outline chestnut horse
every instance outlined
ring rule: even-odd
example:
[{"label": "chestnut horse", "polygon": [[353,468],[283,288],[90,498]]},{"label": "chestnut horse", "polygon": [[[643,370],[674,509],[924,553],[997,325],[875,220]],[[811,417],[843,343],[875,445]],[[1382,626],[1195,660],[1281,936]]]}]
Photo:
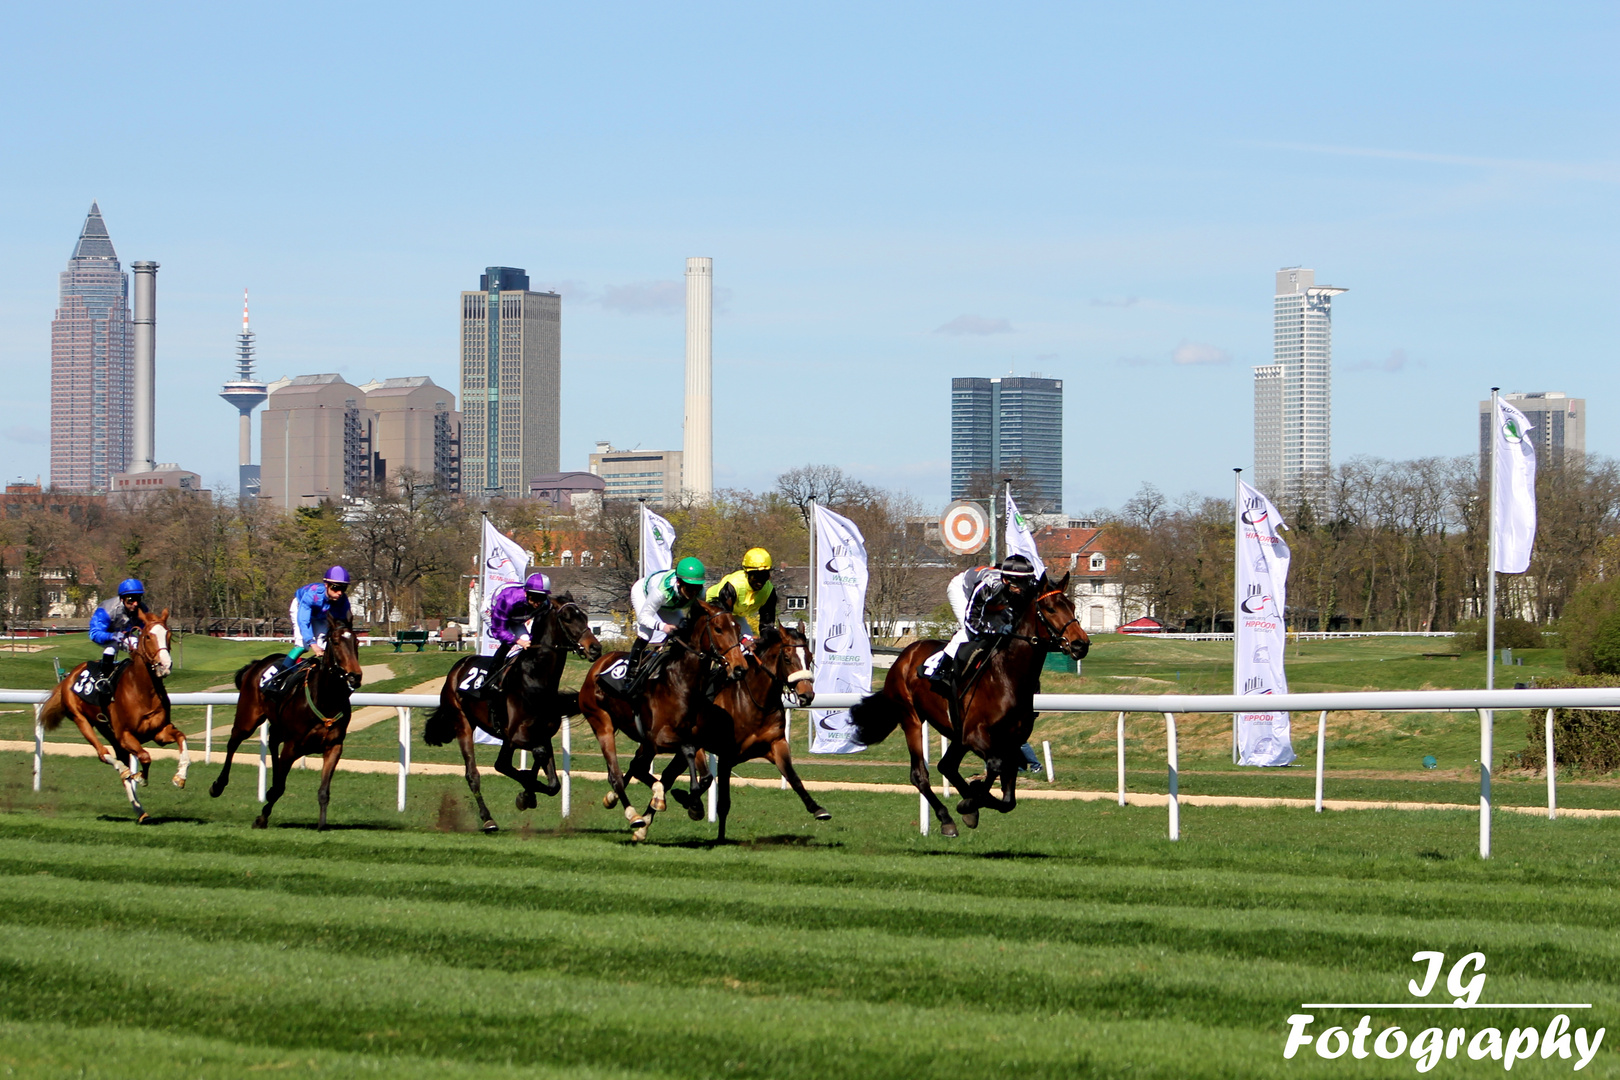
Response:
[{"label": "chestnut horse", "polygon": [[[719,789],[716,795],[717,842],[724,842],[730,803],[730,779],[735,764],[767,755],[816,820],[827,821],[831,816],[805,788],[792,763],[787,737],[784,693],[791,695],[793,706],[808,707],[814,697],[811,648],[807,637],[797,629],[768,625],[751,645],[749,668],[742,678],[721,688],[711,704],[703,709],[695,731],[676,731],[679,737],[704,749],[718,762]],[[701,794],[706,782],[695,793]]]},{"label": "chestnut horse", "polygon": [[[136,794],[137,784],[149,783],[150,756],[142,744],[153,740],[160,744],[179,743],[179,762],[172,784],[184,788],[190,762],[184,734],[171,723],[168,695],[161,681],[172,669],[167,622],[170,613],[167,608],[159,615],[140,613],[141,630],[131,661],[116,681],[111,702],[101,711],[85,702],[71,687],[82,677],[87,665],[81,664],[69,671],[44,704],[38,717],[45,730],[54,730],[65,717],[71,718],[100,759],[115,769],[140,823],[149,819]],[[136,757],[140,771],[134,772],[120,759],[126,755]],[[98,729],[116,749],[107,749],[97,737]]]},{"label": "chestnut horse", "polygon": [[[953,730],[950,702],[920,670],[925,660],[945,647],[943,642],[928,639],[911,644],[896,660],[881,691],[862,700],[851,712],[858,739],[869,746],[882,741],[898,726],[903,727],[911,756],[911,780],[933,809],[945,837],[958,836],[957,828],[943,802],[933,792],[923,748],[924,723],[950,739],[950,747],[938,763],[940,771],[965,794],[957,809],[967,827],[976,828],[981,806],[1005,813],[1016,806],[1016,773],[1024,759],[1020,747],[1029,740],[1035,718],[1032,697],[1039,692],[1041,671],[1046,653],[1059,650],[1078,660],[1086,655],[1090,644],[1066,592],[1070,575],[1055,583],[1042,574],[1033,598],[1013,613],[1013,630],[998,637],[975,669],[956,675],[961,731]],[[970,781],[962,778],[959,765],[969,749],[984,761],[987,773]],[[1002,797],[991,795],[991,782],[1000,777]]]},{"label": "chestnut horse", "polygon": [[[653,788],[650,809],[663,810],[667,782],[689,765],[696,772],[699,755],[697,746],[682,741],[676,730],[683,724],[689,732],[698,711],[706,704],[705,686],[720,667],[725,678],[732,681],[746,674],[748,659],[742,648],[739,623],[727,609],[696,600],[692,613],[661,647],[668,651],[661,674],[646,684],[634,703],[599,685],[599,676],[628,654],[616,651],[600,658],[587,671],[578,694],[578,708],[590,724],[602,750],[612,790],[603,799],[607,809],[622,801],[636,840],[645,839],[647,818],[634,810],[626,792],[626,776],[641,780]],[[628,770],[621,774],[617,756],[615,731],[624,733],[639,745]],[[658,752],[674,752],[678,755],[663,778],[654,780],[648,768]],[[695,821],[703,811],[689,792],[677,795]],[[650,650],[641,663],[656,662]]]},{"label": "chestnut horse", "polygon": [[326,830],[331,778],[342,753],[350,716],[350,696],[363,680],[356,638],[348,621],[332,617],[323,654],[311,663],[304,663],[275,695],[265,694],[261,684],[267,669],[284,659],[278,653],[244,665],[234,676],[240,694],[221,772],[209,790],[217,798],[228,785],[233,757],[241,743],[263,722],[268,721],[273,774],[260,815],[253,821],[253,828],[266,828],[275,803],[284,792],[287,774],[296,761],[307,755],[320,753],[324,761],[318,789],[319,829]]},{"label": "chestnut horse", "polygon": [[[563,715],[557,694],[569,650],[595,662],[602,654],[600,643],[590,630],[587,613],[569,594],[563,593],[530,621],[530,644],[514,660],[502,686],[501,698],[491,701],[478,695],[464,696],[458,688],[480,657],[465,657],[452,666],[441,690],[440,704],[426,719],[423,736],[428,746],[439,746],[456,739],[464,758],[467,783],[475,799],[485,833],[499,830],[481,795],[481,783],[475,757],[474,727],[502,740],[493,768],[523,786],[515,802],[519,810],[535,808],[537,792],[552,797],[560,791],[552,745]],[[516,770],[511,762],[515,748],[534,752],[534,766],[526,771]],[[540,782],[537,775],[543,767],[547,780]]]}]

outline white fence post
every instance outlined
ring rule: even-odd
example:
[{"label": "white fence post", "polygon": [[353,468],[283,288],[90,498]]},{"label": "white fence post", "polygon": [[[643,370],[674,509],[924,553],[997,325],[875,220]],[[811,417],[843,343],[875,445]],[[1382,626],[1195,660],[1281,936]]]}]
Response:
[{"label": "white fence post", "polygon": [[[947,799],[951,798],[951,787],[949,779],[941,771],[943,798]],[[945,756],[949,746],[949,740],[941,734],[940,739],[940,760]]]},{"label": "white fence post", "polygon": [[205,730],[204,740],[205,744],[205,764],[211,764],[213,719],[213,705],[206,706]]},{"label": "white fence post", "polygon": [[571,815],[571,723],[569,718],[564,717],[561,722],[561,755],[562,759],[560,817],[567,820]]},{"label": "white fence post", "polygon": [[258,781],[258,800],[261,804],[265,802],[267,783],[267,773],[269,738],[268,720],[260,724],[260,739]]},{"label": "white fence post", "polygon": [[[928,836],[930,831],[929,813],[930,809],[926,796],[919,791],[919,829],[922,836]],[[922,744],[922,759],[925,769],[929,758],[929,730],[926,720],[922,724],[921,732]]]},{"label": "white fence post", "polygon": [[1545,726],[1548,814],[1549,820],[1556,820],[1556,791],[1554,745],[1554,709],[1548,709],[1546,713]]},{"label": "white fence post", "polygon": [[398,776],[397,812],[405,812],[407,793],[407,779],[410,765],[411,717],[411,708],[402,706],[397,709],[399,725],[398,732],[398,755],[399,759]]},{"label": "white fence post", "polygon": [[32,790],[36,792],[41,791],[43,752],[43,728],[39,718],[43,706],[37,703],[34,707],[35,720],[34,731],[35,748],[33,765]]},{"label": "white fence post", "polygon": [[1178,744],[1174,713],[1165,714],[1167,729],[1168,782],[1168,818],[1169,840],[1178,842],[1180,835],[1178,785]]},{"label": "white fence post", "polygon": [[1122,807],[1127,806],[1126,786],[1125,712],[1119,712],[1116,731],[1117,749],[1118,805]]},{"label": "white fence post", "polygon": [[707,766],[713,779],[707,794],[707,822],[716,824],[718,820],[717,801],[717,795],[720,781],[717,767],[715,766],[712,755],[706,757]]},{"label": "white fence post", "polygon": [[1317,737],[1317,751],[1315,797],[1315,812],[1319,813],[1323,811],[1324,772],[1326,724],[1327,711],[1323,710],[1320,715]]},{"label": "white fence post", "polygon": [[1478,711],[1481,721],[1481,745],[1480,754],[1481,776],[1479,830],[1479,850],[1481,858],[1489,858],[1491,846],[1491,793],[1494,711],[1490,709],[1482,709]]},{"label": "white fence post", "polygon": [[1043,748],[1046,778],[1049,783],[1054,780],[1054,775],[1049,741],[1043,741]]},{"label": "white fence post", "polygon": [[[784,709],[784,741],[791,747],[791,710]],[[781,777],[780,790],[788,790],[789,786],[785,774]]]}]

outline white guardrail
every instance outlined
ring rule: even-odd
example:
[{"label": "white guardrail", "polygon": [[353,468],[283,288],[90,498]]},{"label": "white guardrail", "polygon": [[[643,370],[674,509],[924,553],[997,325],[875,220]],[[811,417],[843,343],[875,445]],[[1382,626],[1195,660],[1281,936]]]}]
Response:
[{"label": "white guardrail", "polygon": [[[1327,713],[1342,711],[1477,711],[1481,720],[1480,857],[1490,856],[1491,786],[1494,712],[1505,710],[1546,710],[1545,725],[1549,819],[1557,817],[1552,725],[1555,708],[1620,708],[1620,687],[1501,690],[1452,690],[1303,693],[1257,696],[1225,695],[1037,694],[1033,700],[1037,712],[1116,712],[1118,805],[1126,806],[1124,721],[1127,713],[1159,713],[1165,717],[1168,782],[1169,839],[1180,840],[1178,743],[1175,722],[1176,714],[1253,712],[1261,704],[1266,711],[1318,712],[1315,809],[1322,813]],[[399,713],[398,811],[404,812],[409,771],[412,709],[438,706],[437,695],[354,693],[350,705],[394,707]],[[206,706],[205,763],[212,754],[213,706],[237,704],[237,693],[171,693],[173,706]],[[559,760],[563,817],[568,815],[571,765],[570,724],[563,724]],[[0,689],[0,703],[40,706],[49,695],[49,691]],[[825,694],[815,700],[816,709],[847,709],[862,699],[859,694]],[[268,753],[268,725],[260,725],[259,799],[263,801]],[[40,790],[44,749],[43,731],[36,721],[33,788]],[[926,812],[921,819],[926,833]]]}]

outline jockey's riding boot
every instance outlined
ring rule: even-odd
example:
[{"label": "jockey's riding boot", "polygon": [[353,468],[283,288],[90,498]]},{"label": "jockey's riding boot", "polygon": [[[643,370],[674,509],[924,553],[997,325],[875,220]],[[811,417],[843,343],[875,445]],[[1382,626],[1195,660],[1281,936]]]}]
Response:
[{"label": "jockey's riding boot", "polygon": [[949,696],[953,690],[955,671],[955,664],[954,657],[947,653],[941,652],[938,661],[929,677],[934,684],[936,691],[945,696]]},{"label": "jockey's riding boot", "polygon": [[648,646],[648,641],[638,636],[632,644],[626,667],[623,683],[627,695],[639,689],[643,679],[642,675],[644,658],[644,654]]}]

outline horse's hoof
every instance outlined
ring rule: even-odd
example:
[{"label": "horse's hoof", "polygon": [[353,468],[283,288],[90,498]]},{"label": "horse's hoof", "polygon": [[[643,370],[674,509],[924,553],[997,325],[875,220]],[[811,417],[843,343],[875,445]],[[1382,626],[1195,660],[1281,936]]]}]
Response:
[{"label": "horse's hoof", "polygon": [[645,832],[649,822],[643,817],[637,816],[630,821],[630,826],[633,831],[643,834],[640,838],[644,838]]},{"label": "horse's hoof", "polygon": [[499,832],[499,827],[497,823],[492,820],[483,822],[482,831],[486,834],[493,834]]},{"label": "horse's hoof", "polygon": [[959,835],[957,827],[953,821],[947,821],[942,824],[941,829],[941,836],[948,838],[955,838]]},{"label": "horse's hoof", "polygon": [[177,776],[172,779],[173,785],[177,788],[183,789],[186,784],[186,779],[183,777]]},{"label": "horse's hoof", "polygon": [[653,811],[662,812],[668,807],[665,796],[665,787],[661,781],[655,780],[652,789],[652,793],[649,806]]},{"label": "horse's hoof", "polygon": [[662,797],[655,797],[649,801],[649,808],[657,812],[664,812],[667,808],[667,801]]},{"label": "horse's hoof", "polygon": [[217,799],[223,793],[224,785],[217,781],[210,786],[209,791],[210,796]]},{"label": "horse's hoof", "polygon": [[266,829],[268,824],[267,819],[261,816],[254,819],[252,824],[252,828],[257,829]]},{"label": "horse's hoof", "polygon": [[979,812],[976,810],[965,809],[963,805],[959,804],[957,809],[963,823],[970,829],[976,829],[979,821]]},{"label": "horse's hoof", "polygon": [[537,807],[537,799],[533,792],[525,790],[519,793],[515,801],[517,809],[521,811]]},{"label": "horse's hoof", "polygon": [[642,818],[627,801],[624,808],[624,815],[627,821],[631,822],[633,828],[642,823]]},{"label": "horse's hoof", "polygon": [[150,815],[143,811],[137,819],[137,824],[144,824],[148,823],[150,819]]},{"label": "horse's hoof", "polygon": [[602,802],[604,809],[611,809],[618,804],[618,796],[616,792],[610,790],[603,798]]},{"label": "horse's hoof", "polygon": [[829,811],[822,808],[817,808],[813,813],[814,819],[818,821],[825,821],[830,820],[832,816]]},{"label": "horse's hoof", "polygon": [[632,839],[637,842],[644,842],[647,837],[647,827],[644,825],[633,830],[632,835]]},{"label": "horse's hoof", "polygon": [[700,802],[695,800],[690,804],[686,806],[686,813],[690,820],[695,821],[702,821],[705,815],[703,807]]}]

